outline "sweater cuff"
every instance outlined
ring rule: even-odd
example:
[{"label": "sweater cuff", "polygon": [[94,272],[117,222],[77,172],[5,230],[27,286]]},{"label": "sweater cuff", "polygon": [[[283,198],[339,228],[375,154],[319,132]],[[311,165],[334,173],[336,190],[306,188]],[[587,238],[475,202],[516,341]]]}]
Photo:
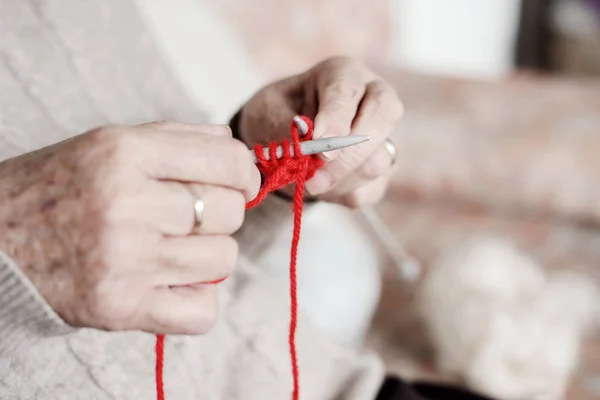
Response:
[{"label": "sweater cuff", "polygon": [[0,357],[16,350],[22,347],[27,346],[38,340],[68,334],[74,332],[76,329],[68,325],[56,314],[39,293],[20,268],[6,255],[0,251]]}]

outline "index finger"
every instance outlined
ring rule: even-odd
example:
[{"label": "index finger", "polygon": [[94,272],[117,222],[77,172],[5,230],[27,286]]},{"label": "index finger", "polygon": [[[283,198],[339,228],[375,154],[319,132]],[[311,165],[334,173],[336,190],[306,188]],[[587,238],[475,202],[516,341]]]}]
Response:
[{"label": "index finger", "polygon": [[332,68],[318,75],[316,84],[319,103],[318,111],[315,118],[315,129],[313,135],[316,138],[350,135],[352,123],[356,115],[360,102],[366,91],[366,79],[364,72],[358,68],[343,65],[337,68]]},{"label": "index finger", "polygon": [[254,199],[260,187],[260,173],[253,160],[247,147],[241,141],[225,136],[218,136],[187,131],[171,132],[154,130],[140,135],[136,137],[135,152],[138,156],[139,164],[146,174],[156,179],[205,184],[220,186],[242,191],[247,201]]},{"label": "index finger", "polygon": [[[352,127],[352,135],[365,135],[371,137],[368,142],[343,149],[338,157],[325,165],[324,169],[329,176],[330,183],[334,185],[338,184],[347,177],[375,153],[385,140],[393,131],[396,123],[402,113],[402,106],[393,88],[383,81],[374,81],[367,84],[367,89]],[[316,195],[321,190],[330,190],[332,187],[324,188],[311,187],[311,194]]]}]

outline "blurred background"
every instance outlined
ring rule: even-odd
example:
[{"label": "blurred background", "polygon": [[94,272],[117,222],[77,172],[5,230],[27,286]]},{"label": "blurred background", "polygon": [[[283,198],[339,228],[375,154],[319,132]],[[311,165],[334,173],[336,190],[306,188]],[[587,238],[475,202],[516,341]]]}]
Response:
[{"label": "blurred background", "polygon": [[[441,254],[474,238],[491,237],[509,241],[512,247],[548,273],[560,270],[577,271],[590,283],[600,284],[600,0],[450,0],[250,0],[147,0],[146,6],[162,16],[156,23],[192,20],[207,33],[197,44],[206,78],[199,101],[205,105],[215,122],[225,122],[254,91],[269,81],[305,70],[328,56],[341,55],[357,56],[365,60],[394,85],[407,110],[394,138],[398,151],[398,160],[386,200],[375,209],[391,233],[394,251],[410,254],[423,268],[421,279],[434,267]],[[390,258],[384,273],[382,295],[367,342],[383,356],[390,370],[408,378],[457,381],[436,366],[436,348],[426,334],[413,304],[420,282],[408,282],[399,275]],[[564,399],[600,399],[600,335],[593,329],[583,337],[581,353],[567,383]],[[560,314],[545,329],[549,336],[562,322]],[[202,3],[195,16],[183,4],[187,2]],[[184,24],[172,34],[187,37]]]}]

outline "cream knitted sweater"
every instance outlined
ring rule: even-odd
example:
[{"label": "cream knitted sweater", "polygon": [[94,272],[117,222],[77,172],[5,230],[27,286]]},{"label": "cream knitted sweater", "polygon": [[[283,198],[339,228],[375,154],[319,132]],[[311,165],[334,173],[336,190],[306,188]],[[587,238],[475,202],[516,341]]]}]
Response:
[{"label": "cream knitted sweater", "polygon": [[[201,122],[204,118],[186,97],[166,65],[133,4],[126,0],[61,1],[57,0],[0,0],[0,160],[47,145],[104,124],[133,124],[157,120]],[[218,323],[208,334],[200,337],[168,336],[165,351],[165,382],[167,399],[191,399],[258,400],[290,398],[291,375],[287,345],[288,301],[284,289],[272,284],[251,262],[289,214],[288,205],[271,198],[263,206],[248,214],[245,225],[237,236],[243,256],[236,272],[221,288],[221,311]],[[0,399],[86,399],[155,399],[154,366],[154,336],[139,332],[113,333],[68,327],[49,307],[17,266],[0,251]],[[301,315],[298,334],[301,399],[320,400],[330,399],[373,400],[383,377],[383,368],[378,358],[370,354],[360,354],[332,343]]]}]

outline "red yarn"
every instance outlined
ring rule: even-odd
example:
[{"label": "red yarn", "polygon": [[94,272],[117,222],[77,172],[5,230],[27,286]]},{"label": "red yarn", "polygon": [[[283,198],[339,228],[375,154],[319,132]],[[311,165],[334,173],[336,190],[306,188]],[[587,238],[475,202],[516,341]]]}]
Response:
[{"label": "red yarn", "polygon": [[[292,183],[296,184],[293,199],[294,222],[290,264],[290,294],[291,300],[290,321],[288,342],[291,359],[293,382],[293,400],[299,400],[299,377],[297,355],[295,340],[298,310],[296,269],[297,251],[300,236],[304,197],[305,182],[314,176],[315,172],[323,165],[323,161],[316,155],[302,156],[299,142],[312,139],[313,123],[309,118],[301,116],[309,128],[307,133],[301,138],[295,123],[291,124],[291,144],[294,150],[293,158],[290,152],[290,141],[285,140],[281,143],[284,150],[283,157],[277,158],[276,151],[279,144],[274,142],[269,144],[269,160],[264,157],[261,145],[255,145],[255,151],[258,161],[257,167],[265,178],[262,186],[256,198],[246,204],[246,209],[250,209],[258,205],[266,198],[268,194]],[[157,400],[164,400],[163,372],[164,348],[164,335],[156,335],[156,374]]]},{"label": "red yarn", "polygon": [[291,306],[289,334],[289,349],[291,358],[293,381],[293,400],[299,400],[299,377],[295,339],[297,323],[297,286],[296,271],[297,249],[299,241],[304,198],[304,189],[306,180],[312,178],[316,171],[323,165],[323,161],[316,155],[302,156],[299,142],[312,139],[313,126],[312,121],[306,117],[302,117],[309,127],[307,134],[300,138],[297,126],[293,123],[291,127],[292,144],[295,156],[290,156],[289,141],[285,140],[282,142],[284,150],[284,156],[279,160],[276,155],[277,143],[270,143],[269,148],[269,160],[265,159],[260,145],[255,146],[258,162],[258,168],[265,177],[263,185],[256,198],[247,204],[245,208],[249,209],[259,204],[270,193],[292,183],[296,184],[293,200],[294,221],[290,265],[290,288]]},{"label": "red yarn", "polygon": [[165,335],[156,335],[156,343],[155,347],[156,359],[156,365],[155,369],[156,379],[155,377],[156,382],[157,400],[164,400],[165,397],[164,394],[163,371],[164,367],[164,349]]}]

